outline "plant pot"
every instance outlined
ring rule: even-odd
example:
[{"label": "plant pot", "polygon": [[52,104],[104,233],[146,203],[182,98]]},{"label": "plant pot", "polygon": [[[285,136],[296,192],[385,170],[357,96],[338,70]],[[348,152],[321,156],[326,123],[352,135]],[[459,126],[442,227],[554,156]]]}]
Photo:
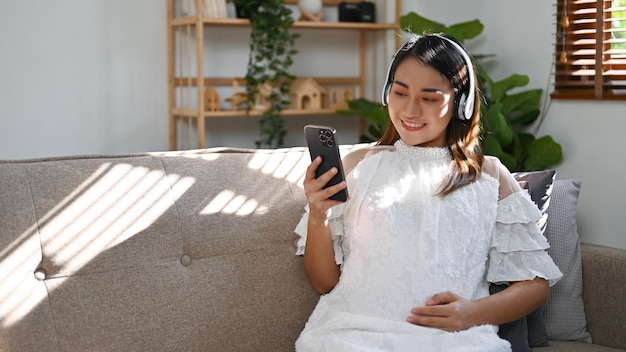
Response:
[{"label": "plant pot", "polygon": [[298,6],[301,12],[304,13],[308,13],[313,15],[316,14],[320,13],[322,10],[323,5],[322,0],[298,0]]}]

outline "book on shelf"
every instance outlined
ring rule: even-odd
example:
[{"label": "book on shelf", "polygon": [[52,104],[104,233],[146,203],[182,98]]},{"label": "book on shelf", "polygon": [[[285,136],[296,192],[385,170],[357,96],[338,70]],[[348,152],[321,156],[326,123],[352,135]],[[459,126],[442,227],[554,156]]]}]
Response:
[{"label": "book on shelf", "polygon": [[206,18],[226,18],[228,17],[226,0],[203,0],[203,16]]}]

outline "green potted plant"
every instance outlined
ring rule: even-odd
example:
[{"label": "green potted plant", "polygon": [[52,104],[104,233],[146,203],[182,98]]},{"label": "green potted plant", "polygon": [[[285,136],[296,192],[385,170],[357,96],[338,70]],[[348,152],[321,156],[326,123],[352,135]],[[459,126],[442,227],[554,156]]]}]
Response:
[{"label": "green potted plant", "polygon": [[[512,171],[534,171],[548,168],[559,163],[562,158],[562,147],[549,136],[538,138],[528,130],[540,115],[542,89],[533,89],[510,93],[513,89],[526,86],[530,81],[527,75],[514,74],[500,81],[494,81],[479,62],[495,55],[473,55],[476,60],[479,84],[484,98],[481,109],[483,126],[482,146],[485,154],[496,156]],[[483,30],[484,26],[478,19],[446,26],[412,12],[400,17],[400,27],[417,34],[430,33],[444,33],[453,35],[462,42],[477,37]],[[368,126],[368,134],[361,136],[361,141],[376,140],[381,136],[388,123],[388,118],[381,119],[381,114],[386,117],[387,111],[378,103],[370,102],[365,99],[358,99],[350,102],[350,109],[337,112],[343,115],[356,115],[365,119]]]},{"label": "green potted plant", "polygon": [[295,41],[300,35],[296,33],[291,33],[290,29],[294,21],[291,10],[283,5],[283,0],[236,0],[235,3],[238,9],[246,13],[250,21],[251,31],[249,45],[250,51],[245,79],[247,92],[248,113],[253,107],[261,86],[268,85],[273,89],[265,95],[266,107],[259,119],[260,129],[260,139],[256,141],[257,147],[278,147],[283,145],[283,139],[287,132],[285,128],[282,113],[283,109],[289,105],[288,95],[292,81],[296,78],[287,71],[293,63],[293,56],[298,53],[294,48]]}]

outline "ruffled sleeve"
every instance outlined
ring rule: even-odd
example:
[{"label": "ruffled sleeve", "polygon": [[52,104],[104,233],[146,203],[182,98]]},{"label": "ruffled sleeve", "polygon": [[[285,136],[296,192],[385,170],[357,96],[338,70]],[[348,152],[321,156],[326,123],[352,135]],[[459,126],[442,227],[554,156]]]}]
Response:
[{"label": "ruffled sleeve", "polygon": [[489,254],[489,258],[487,274],[487,282],[498,283],[531,280],[537,277],[547,279],[552,287],[563,275],[547,252],[549,245],[546,239],[540,231],[537,222],[541,217],[541,213],[525,191],[519,191],[499,201],[495,227]]},{"label": "ruffled sleeve", "polygon": [[[329,218],[329,222],[335,257],[335,262],[340,266],[343,262],[343,250],[341,244],[341,240],[344,234],[343,219],[343,214],[346,203],[343,203],[331,208],[331,214]],[[294,231],[299,237],[296,244],[296,255],[303,255],[305,251],[307,232],[307,226],[309,214],[309,207],[307,203],[305,207],[305,212],[294,230]]]}]

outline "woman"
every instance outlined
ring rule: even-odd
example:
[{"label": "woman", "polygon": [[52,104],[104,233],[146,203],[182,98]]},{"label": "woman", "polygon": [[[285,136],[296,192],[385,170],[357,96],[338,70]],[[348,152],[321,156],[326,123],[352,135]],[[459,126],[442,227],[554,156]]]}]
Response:
[{"label": "woman", "polygon": [[[387,105],[391,123],[376,147],[369,149],[365,157],[349,156],[345,162],[356,159],[355,166],[350,164],[346,182],[327,188],[322,188],[338,170],[334,169],[316,179],[314,173],[321,160],[316,158],[307,169],[304,186],[309,208],[297,228],[306,272],[314,288],[323,295],[296,343],[296,351],[510,351],[510,344],[497,336],[497,325],[516,320],[546,303],[550,286],[562,276],[545,250],[549,246],[537,227],[540,211],[499,160],[482,154],[479,145],[480,111],[475,71],[469,55],[455,38],[442,35],[413,36],[395,55],[389,68],[382,103]],[[348,186],[352,198],[345,203],[328,200],[329,196]],[[490,296],[488,287],[490,283],[510,283],[509,288]]]}]

